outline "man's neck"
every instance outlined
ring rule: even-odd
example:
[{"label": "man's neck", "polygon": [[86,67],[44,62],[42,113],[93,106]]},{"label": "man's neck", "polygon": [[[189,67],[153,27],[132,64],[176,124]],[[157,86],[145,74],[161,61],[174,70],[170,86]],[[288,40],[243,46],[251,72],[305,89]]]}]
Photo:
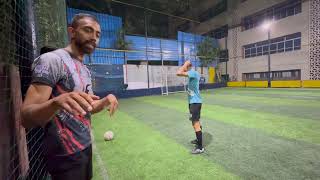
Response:
[{"label": "man's neck", "polygon": [[84,54],[79,51],[75,45],[71,44],[70,44],[64,49],[69,52],[72,57],[81,62],[83,62]]}]

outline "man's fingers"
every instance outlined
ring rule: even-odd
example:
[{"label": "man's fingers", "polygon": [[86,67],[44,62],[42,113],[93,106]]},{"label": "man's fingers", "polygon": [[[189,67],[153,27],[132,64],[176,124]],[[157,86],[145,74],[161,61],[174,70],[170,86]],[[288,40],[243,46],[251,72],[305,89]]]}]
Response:
[{"label": "man's fingers", "polygon": [[62,106],[62,108],[71,114],[74,114],[73,109],[66,103],[64,103],[60,106]]},{"label": "man's fingers", "polygon": [[111,104],[110,107],[110,116],[112,116],[114,114],[118,107],[118,103],[116,102],[115,102]]},{"label": "man's fingers", "polygon": [[112,104],[111,104],[109,108],[109,115],[112,116],[113,114],[114,108]]},{"label": "man's fingers", "polygon": [[117,101],[115,104],[114,112],[115,111],[118,109],[118,105],[119,105]]},{"label": "man's fingers", "polygon": [[77,94],[74,94],[72,97],[77,103],[87,111],[92,111],[92,108],[93,110],[91,103],[92,105],[93,100],[88,96],[83,96],[80,94],[81,95]]},{"label": "man's fingers", "polygon": [[101,97],[91,94],[88,95],[94,100],[99,100],[100,98]]},{"label": "man's fingers", "polygon": [[90,104],[91,104],[94,100],[90,95],[83,92],[80,92],[79,95],[83,98]]},{"label": "man's fingers", "polygon": [[71,98],[71,99],[68,100],[68,103],[70,106],[77,114],[74,115],[80,115],[78,114],[83,115],[87,114],[86,113],[86,112],[75,100]]},{"label": "man's fingers", "polygon": [[113,102],[110,106],[110,116],[112,116],[114,114],[115,110],[115,104]]},{"label": "man's fingers", "polygon": [[95,101],[93,100],[99,100],[100,98],[101,97],[91,94],[89,94],[82,92],[79,93],[81,97],[82,96],[84,98],[91,104]]}]

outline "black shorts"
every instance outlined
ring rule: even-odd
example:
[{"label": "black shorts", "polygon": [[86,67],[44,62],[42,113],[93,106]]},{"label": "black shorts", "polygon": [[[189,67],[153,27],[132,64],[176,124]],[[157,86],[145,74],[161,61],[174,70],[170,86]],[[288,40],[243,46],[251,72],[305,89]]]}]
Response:
[{"label": "black shorts", "polygon": [[51,176],[52,180],[90,180],[92,177],[92,149],[91,144],[89,147],[82,151],[71,155],[66,156],[62,156],[46,157],[47,165],[47,169]]},{"label": "black shorts", "polygon": [[190,120],[191,121],[198,121],[200,120],[201,108],[202,104],[200,103],[192,103],[194,104],[189,104]]}]

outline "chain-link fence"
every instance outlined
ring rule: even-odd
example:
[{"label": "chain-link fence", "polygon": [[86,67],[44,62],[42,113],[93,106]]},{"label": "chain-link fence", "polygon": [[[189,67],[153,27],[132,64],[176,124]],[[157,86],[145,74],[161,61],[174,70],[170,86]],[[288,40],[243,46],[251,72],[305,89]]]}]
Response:
[{"label": "chain-link fence", "polygon": [[[1,143],[0,154],[1,158],[0,179],[8,180],[15,179],[47,179],[48,175],[43,156],[43,149],[42,138],[44,133],[42,128],[24,129],[21,125],[20,108],[24,97],[31,80],[31,65],[33,60],[38,54],[39,50],[42,46],[49,45],[57,47],[63,47],[66,42],[66,25],[61,19],[65,21],[65,8],[64,1],[38,1],[16,0],[2,0],[0,3],[0,42],[0,95],[1,99],[0,104],[0,139]],[[57,13],[57,9],[61,9],[63,13]]]}]

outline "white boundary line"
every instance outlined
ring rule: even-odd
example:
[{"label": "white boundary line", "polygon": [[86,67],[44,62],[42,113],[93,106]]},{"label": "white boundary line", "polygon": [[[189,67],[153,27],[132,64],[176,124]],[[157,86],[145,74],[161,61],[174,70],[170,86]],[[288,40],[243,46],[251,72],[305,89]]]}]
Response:
[{"label": "white boundary line", "polygon": [[100,174],[103,179],[104,180],[109,180],[108,174],[106,168],[105,164],[104,164],[98,149],[96,146],[94,139],[94,136],[91,130],[92,145],[93,151],[93,152],[95,155],[99,169],[100,169]]}]

